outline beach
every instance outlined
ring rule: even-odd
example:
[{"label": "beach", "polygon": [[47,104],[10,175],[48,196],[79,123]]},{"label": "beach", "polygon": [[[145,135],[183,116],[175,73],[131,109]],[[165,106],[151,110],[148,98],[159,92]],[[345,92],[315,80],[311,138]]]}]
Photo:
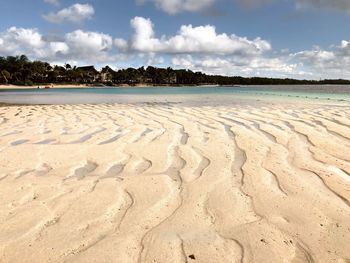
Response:
[{"label": "beach", "polygon": [[47,87],[51,89],[56,89],[58,88],[63,89],[82,88],[88,88],[89,86],[90,85],[80,84],[39,84],[40,85],[35,85],[31,86],[27,85],[0,85],[0,90],[24,90],[37,89],[38,87],[41,89],[45,89],[45,87]]},{"label": "beach", "polygon": [[346,263],[350,260],[350,105],[345,103],[338,105],[327,103],[260,102],[227,105],[185,105],[172,103],[41,105],[0,105],[0,262],[194,262],[293,262],[328,262]]},{"label": "beach", "polygon": [[[30,85],[5,85],[1,84],[0,86],[0,90],[26,90],[37,89],[39,86],[39,89],[45,89],[46,86],[50,89],[78,89],[95,88],[97,84],[64,84],[54,83],[56,84],[52,84],[46,85],[42,84],[29,86]],[[135,88],[139,88],[162,87],[174,87],[174,84],[159,84],[141,83],[137,83],[135,84],[121,84],[109,86],[104,84],[101,84],[101,88]],[[220,85],[211,85],[204,84],[202,85],[192,85],[192,87],[220,87]],[[187,85],[178,85],[178,87],[185,86]],[[232,87],[232,84],[228,86]]]}]

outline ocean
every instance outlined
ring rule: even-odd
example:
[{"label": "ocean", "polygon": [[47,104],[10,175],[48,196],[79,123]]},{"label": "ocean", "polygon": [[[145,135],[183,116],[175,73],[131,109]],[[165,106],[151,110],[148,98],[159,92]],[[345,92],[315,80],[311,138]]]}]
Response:
[{"label": "ocean", "polygon": [[13,104],[90,104],[113,103],[181,103],[187,105],[209,105],[251,102],[254,101],[276,101],[294,102],[298,101],[302,102],[327,103],[345,104],[350,103],[350,86],[345,85],[319,85],[315,86],[307,85],[291,85],[285,86],[280,85],[276,86],[260,86],[238,87],[166,87],[126,88],[102,88],[98,87],[69,89],[61,88],[44,90],[42,89],[26,89],[0,90],[0,103]]}]

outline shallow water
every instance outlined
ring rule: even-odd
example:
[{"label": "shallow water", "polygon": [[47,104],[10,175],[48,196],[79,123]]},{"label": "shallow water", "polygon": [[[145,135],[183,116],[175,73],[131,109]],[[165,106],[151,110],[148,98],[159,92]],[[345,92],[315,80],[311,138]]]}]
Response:
[{"label": "shallow water", "polygon": [[23,104],[90,104],[113,103],[181,103],[189,105],[196,105],[227,104],[240,102],[263,101],[274,101],[278,100],[289,101],[316,102],[346,103],[350,102],[350,86],[326,85],[322,86],[294,85],[289,86],[260,86],[238,87],[159,87],[137,88],[102,88],[52,89],[47,90],[39,89],[11,90],[0,90],[0,103]]}]

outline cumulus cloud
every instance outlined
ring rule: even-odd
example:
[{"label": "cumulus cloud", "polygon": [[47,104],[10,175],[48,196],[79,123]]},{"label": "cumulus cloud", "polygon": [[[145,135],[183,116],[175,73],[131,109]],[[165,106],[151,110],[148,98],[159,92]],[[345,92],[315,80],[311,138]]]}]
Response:
[{"label": "cumulus cloud", "polygon": [[187,55],[185,56],[176,56],[172,58],[172,63],[175,68],[185,68],[197,71],[206,72],[210,74],[216,74],[232,76],[238,75],[241,76],[259,76],[288,77],[292,76],[295,77],[302,74],[297,68],[297,64],[291,64],[284,58],[256,57],[249,60],[235,57],[217,57],[213,56],[195,57],[191,55]]},{"label": "cumulus cloud", "polygon": [[8,53],[12,54],[20,51],[24,53],[25,52],[35,53],[35,50],[42,48],[45,44],[40,33],[39,33],[37,29],[29,29],[13,27],[10,27],[8,30],[0,34],[0,53]]},{"label": "cumulus cloud", "polygon": [[109,61],[112,57],[110,53],[109,53],[113,47],[113,40],[111,36],[101,33],[78,30],[65,34],[58,40],[48,40],[36,29],[30,29],[11,27],[7,31],[0,33],[0,56],[25,54],[34,59],[41,59],[50,61],[67,60],[88,61],[91,63]]},{"label": "cumulus cloud", "polygon": [[111,57],[110,51],[111,51],[113,45],[112,42],[113,42],[112,37],[106,34],[95,32],[88,32],[80,30],[77,30],[66,34],[65,33],[63,41],[55,42],[48,42],[46,45],[47,49],[43,52],[42,57],[51,61],[66,60],[71,60],[88,62],[93,64],[103,62],[110,61]]},{"label": "cumulus cloud", "polygon": [[334,46],[328,50],[323,49],[317,46],[310,50],[306,50],[290,54],[290,56],[294,61],[298,61],[303,66],[307,68],[312,71],[314,76],[320,78],[346,78],[350,79],[350,60],[350,42],[344,40],[338,45]]},{"label": "cumulus cloud", "polygon": [[183,25],[175,36],[168,37],[164,36],[157,38],[155,36],[154,27],[151,20],[141,17],[136,17],[130,21],[133,33],[129,41],[121,39],[116,39],[115,44],[120,50],[124,51],[146,53],[184,54],[192,53],[213,54],[225,55],[230,54],[242,55],[243,56],[254,55],[262,53],[271,49],[271,46],[269,42],[260,38],[252,40],[234,35],[228,35],[224,33],[218,34],[215,27],[210,25],[194,27],[191,25]]},{"label": "cumulus cloud", "polygon": [[64,42],[50,42],[49,45],[50,54],[54,57],[58,56],[63,56],[68,54],[70,50],[69,46]]},{"label": "cumulus cloud", "polygon": [[152,2],[160,9],[170,14],[175,14],[184,11],[196,12],[205,10],[209,8],[216,0],[199,0],[201,1],[195,0],[137,0],[138,3],[151,2]]},{"label": "cumulus cloud", "polygon": [[144,54],[152,57],[152,62],[158,57],[169,57],[171,65],[177,68],[185,68],[197,71],[201,71],[212,74],[255,76],[259,74],[269,76],[280,76],[284,77],[292,75],[296,70],[297,65],[288,63],[288,56],[280,54],[282,57],[273,57],[271,44],[267,41],[261,38],[249,39],[232,34],[222,33],[217,33],[216,28],[210,25],[195,27],[191,25],[183,25],[175,35],[156,37],[153,24],[151,20],[143,17],[136,17],[130,22],[133,32],[128,40],[122,39],[115,39],[114,44],[120,51],[129,54]]},{"label": "cumulus cloud", "polygon": [[113,41],[113,37],[105,33],[79,30],[59,35],[59,37],[45,37],[37,29],[12,27],[0,33],[0,56],[27,54],[30,59],[40,59],[45,61],[63,64],[68,61],[77,64],[114,64],[119,66],[123,63],[123,67],[144,65],[171,66],[178,68],[184,68],[213,74],[304,78],[316,79],[321,78],[345,78],[350,79],[350,41],[344,41],[327,49],[316,46],[310,49],[292,53],[288,50],[274,51],[269,42],[258,38],[254,40],[227,34],[218,34],[213,26],[194,27],[190,26],[182,26],[178,33],[169,37],[164,36],[156,38],[152,23],[149,19],[135,18],[131,23],[134,27],[134,31],[129,40],[117,39]]},{"label": "cumulus cloud", "polygon": [[108,51],[110,51],[112,47],[113,42],[112,37],[106,34],[94,32],[85,32],[81,30],[79,30],[66,34],[65,38],[65,42],[69,47],[70,52],[74,55],[75,59],[82,59],[90,57],[90,58],[96,54],[99,55],[95,57],[100,61],[107,60],[108,55]]},{"label": "cumulus cloud", "polygon": [[67,8],[65,8],[55,13],[52,12],[48,14],[43,16],[44,19],[52,23],[56,23],[57,24],[69,22],[75,23],[79,23],[85,20],[91,19],[93,16],[95,12],[94,7],[89,4],[75,4]]}]

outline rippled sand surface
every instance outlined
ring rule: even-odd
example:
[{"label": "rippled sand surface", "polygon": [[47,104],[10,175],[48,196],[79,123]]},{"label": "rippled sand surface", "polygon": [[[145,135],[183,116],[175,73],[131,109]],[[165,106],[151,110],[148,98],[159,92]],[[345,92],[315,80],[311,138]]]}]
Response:
[{"label": "rippled sand surface", "polygon": [[246,105],[191,107],[176,105],[103,105],[0,106],[0,262],[215,262],[331,262],[344,263],[350,260],[350,106],[304,105]]}]

